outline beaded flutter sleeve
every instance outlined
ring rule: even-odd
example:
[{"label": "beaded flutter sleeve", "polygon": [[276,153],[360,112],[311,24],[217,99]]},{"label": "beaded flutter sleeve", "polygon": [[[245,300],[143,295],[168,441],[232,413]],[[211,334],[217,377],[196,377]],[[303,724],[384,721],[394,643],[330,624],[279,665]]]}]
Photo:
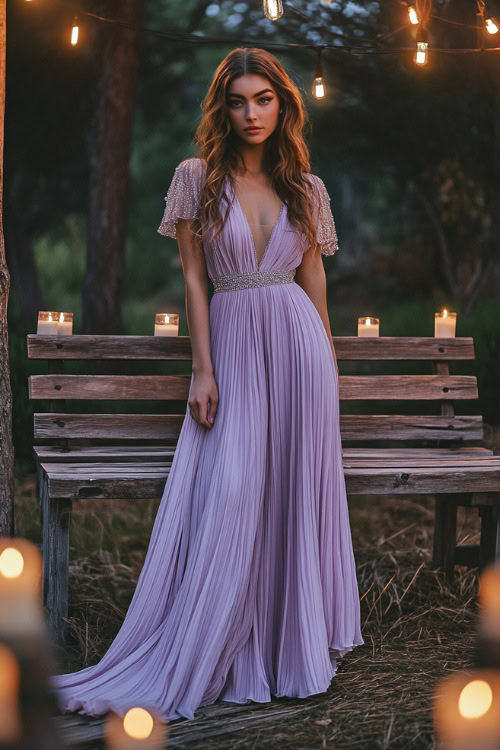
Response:
[{"label": "beaded flutter sleeve", "polygon": [[176,239],[176,222],[180,219],[192,219],[198,217],[199,207],[199,198],[202,186],[203,170],[203,162],[197,158],[190,158],[183,161],[177,166],[166,196],[164,214],[157,232]]},{"label": "beaded flutter sleeve", "polygon": [[316,212],[317,239],[321,247],[321,254],[328,256],[337,252],[339,248],[336,228],[330,205],[330,198],[323,180],[316,175],[311,175],[312,181],[315,188],[315,194],[313,199],[315,204]]}]

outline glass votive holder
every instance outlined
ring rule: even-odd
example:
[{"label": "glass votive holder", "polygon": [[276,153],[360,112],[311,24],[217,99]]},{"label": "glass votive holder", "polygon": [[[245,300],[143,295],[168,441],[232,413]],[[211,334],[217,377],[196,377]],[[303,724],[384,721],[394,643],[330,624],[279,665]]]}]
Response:
[{"label": "glass votive holder", "polygon": [[72,335],[73,331],[73,312],[49,311],[39,311],[38,317],[37,334],[54,335]]},{"label": "glass votive holder", "polygon": [[45,622],[40,600],[42,571],[42,558],[38,547],[28,540],[20,537],[0,537],[0,640],[6,637],[22,638],[45,635]]},{"label": "glass votive holder", "polygon": [[178,336],[179,324],[179,314],[175,313],[156,313],[155,317],[154,336]]},{"label": "glass votive holder", "polygon": [[73,331],[73,312],[60,312],[58,322],[58,335],[72,335]]},{"label": "glass votive holder", "polygon": [[434,337],[455,337],[456,333],[456,322],[457,312],[449,312],[446,308],[441,311],[434,314],[435,330]]},{"label": "glass votive holder", "polygon": [[58,335],[59,317],[59,311],[39,311],[38,317],[37,334],[54,335]]},{"label": "glass votive holder", "polygon": [[379,333],[380,319],[373,317],[358,317],[358,337],[378,337]]}]

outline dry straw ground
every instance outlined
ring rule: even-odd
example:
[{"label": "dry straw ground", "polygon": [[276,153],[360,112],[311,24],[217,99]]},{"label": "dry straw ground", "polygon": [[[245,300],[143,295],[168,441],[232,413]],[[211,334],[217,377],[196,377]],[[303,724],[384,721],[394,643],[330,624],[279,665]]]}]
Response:
[{"label": "dry straw ground", "polygon": [[[478,570],[457,566],[454,582],[449,583],[442,572],[431,570],[434,499],[423,496],[376,497],[349,498],[351,525],[361,599],[364,644],[345,656],[327,692],[304,699],[274,699],[271,703],[242,706],[227,703],[201,711],[193,721],[179,720],[170,724],[170,747],[237,748],[341,749],[436,748],[432,717],[432,697],[437,680],[450,672],[469,666],[476,641],[477,591]],[[142,565],[158,502],[143,503],[82,501],[74,504],[71,545],[69,639],[64,672],[94,664],[104,653],[121,624]],[[40,529],[32,479],[19,484],[17,502],[17,533],[40,543]],[[479,537],[479,519],[476,510],[460,508],[457,532],[458,543],[475,543]],[[79,718],[71,730],[74,747],[99,748],[100,742],[85,743],[78,726],[88,723]],[[500,430],[489,430],[485,444],[499,453]],[[98,723],[93,735],[100,736]]]}]

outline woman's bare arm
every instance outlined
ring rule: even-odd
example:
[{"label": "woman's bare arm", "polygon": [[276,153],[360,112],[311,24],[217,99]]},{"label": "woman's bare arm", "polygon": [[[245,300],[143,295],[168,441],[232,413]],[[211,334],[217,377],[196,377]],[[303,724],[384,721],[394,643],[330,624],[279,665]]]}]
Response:
[{"label": "woman's bare arm", "polygon": [[186,290],[186,311],[192,350],[192,367],[194,378],[189,404],[193,418],[208,429],[212,427],[218,401],[217,387],[215,382],[211,357],[208,291],[208,275],[203,254],[195,250],[190,231],[190,219],[180,219],[176,224],[176,231]]},{"label": "woman's bare arm", "polygon": [[301,286],[311,299],[317,309],[322,320],[331,345],[332,353],[336,369],[338,375],[338,366],[331,331],[327,305],[326,284],[326,277],[322,257],[318,248],[314,249],[308,249],[303,255],[302,263],[297,267],[295,281]]}]

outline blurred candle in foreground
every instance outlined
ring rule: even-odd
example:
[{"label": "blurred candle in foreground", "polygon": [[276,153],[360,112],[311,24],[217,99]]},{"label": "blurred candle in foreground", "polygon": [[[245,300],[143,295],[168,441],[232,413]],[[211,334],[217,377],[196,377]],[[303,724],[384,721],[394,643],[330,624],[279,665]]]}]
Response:
[{"label": "blurred candle in foreground", "polygon": [[436,312],[434,316],[435,320],[435,337],[455,337],[457,312],[450,312],[445,308],[440,312]]},{"label": "blurred candle in foreground", "polygon": [[439,741],[444,743],[446,750],[498,750],[500,739],[500,672],[494,669],[474,669],[451,673],[439,682],[436,688],[433,700],[434,718]]},{"label": "blurred candle in foreground", "polygon": [[41,601],[41,584],[42,564],[40,552],[37,547],[26,539],[14,537],[0,537],[0,638],[17,638],[45,636],[46,632]]},{"label": "blurred candle in foreground", "polygon": [[15,655],[7,646],[0,644],[0,747],[5,747],[21,738],[22,731],[19,705],[20,683],[20,670],[18,661]]},{"label": "blurred candle in foreground", "polygon": [[105,727],[106,747],[110,750],[162,750],[167,747],[168,726],[158,713],[151,711],[139,706],[129,708],[123,717],[112,712],[107,719]]},{"label": "blurred candle in foreground", "polygon": [[372,317],[358,317],[358,336],[365,337],[379,337],[379,319]]},{"label": "blurred candle in foreground", "polygon": [[478,628],[479,638],[477,654],[479,660],[476,665],[500,668],[500,563],[498,560],[487,565],[480,575],[478,580],[479,586],[478,594],[479,610],[479,619]]},{"label": "blurred candle in foreground", "polygon": [[157,313],[155,316],[154,336],[178,336],[179,322],[179,314],[171,313]]}]

